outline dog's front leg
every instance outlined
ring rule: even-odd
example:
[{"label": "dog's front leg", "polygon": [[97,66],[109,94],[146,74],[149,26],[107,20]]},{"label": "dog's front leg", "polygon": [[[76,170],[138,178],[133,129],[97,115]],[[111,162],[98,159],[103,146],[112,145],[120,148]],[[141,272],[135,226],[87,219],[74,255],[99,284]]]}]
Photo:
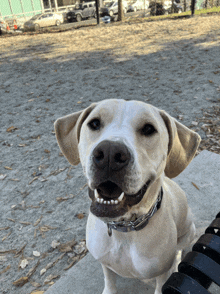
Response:
[{"label": "dog's front leg", "polygon": [[116,276],[118,275],[111,270],[102,264],[103,271],[104,275],[104,278],[105,286],[102,294],[117,294],[116,283]]}]

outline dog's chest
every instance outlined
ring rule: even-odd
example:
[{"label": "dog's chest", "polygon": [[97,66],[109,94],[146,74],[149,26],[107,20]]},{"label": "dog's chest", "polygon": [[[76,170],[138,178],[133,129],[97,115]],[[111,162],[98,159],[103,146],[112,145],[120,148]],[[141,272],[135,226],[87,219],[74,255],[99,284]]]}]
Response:
[{"label": "dog's chest", "polygon": [[140,244],[137,239],[135,243],[133,238],[130,234],[124,233],[120,233],[122,234],[119,239],[117,235],[118,232],[113,231],[113,233],[111,237],[108,236],[107,231],[107,226],[102,222],[96,222],[95,227],[92,221],[91,223],[92,218],[89,218],[87,225],[87,246],[89,250],[93,257],[106,266],[114,271],[121,276],[130,278],[149,279],[153,277],[157,271],[159,266],[158,257],[149,257],[147,253],[147,248],[146,244]]}]

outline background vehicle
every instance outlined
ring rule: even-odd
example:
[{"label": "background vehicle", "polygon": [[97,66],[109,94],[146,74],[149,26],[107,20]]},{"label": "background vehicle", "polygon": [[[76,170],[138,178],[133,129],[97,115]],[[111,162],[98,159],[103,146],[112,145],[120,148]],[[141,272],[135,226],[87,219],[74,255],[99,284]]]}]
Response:
[{"label": "background vehicle", "polygon": [[[128,11],[132,11],[136,12],[138,10],[143,10],[144,8],[144,1],[142,0],[135,0],[131,2],[128,6]],[[147,9],[149,6],[149,1],[145,1],[145,8]]]},{"label": "background vehicle", "polygon": [[86,19],[90,17],[96,17],[96,10],[95,3],[87,3],[85,4],[80,4],[77,6],[76,6],[75,10],[71,11],[66,14],[66,18],[68,22],[71,22],[76,20],[77,22],[83,20],[81,19]]},{"label": "background vehicle", "polygon": [[[112,17],[114,14],[118,14],[118,3],[117,1],[113,1],[111,2],[107,2],[104,7],[101,7],[100,10],[100,14],[101,16],[105,16],[108,15]],[[123,1],[123,6],[124,14],[127,13],[128,7],[127,2]]]},{"label": "background vehicle", "polygon": [[173,13],[179,13],[183,12],[183,7],[179,4],[180,2],[180,0],[177,0],[173,2],[173,8],[172,5],[172,1],[170,0],[166,0],[168,1],[164,1],[164,3],[160,2],[150,2],[149,8],[150,12],[150,15],[158,15],[171,14],[173,9]]},{"label": "background vehicle", "polygon": [[2,19],[4,18],[0,18],[0,35],[4,33],[6,33],[7,27],[7,23]]},{"label": "background vehicle", "polygon": [[38,14],[32,17],[31,19],[24,23],[24,29],[33,29],[37,30],[41,27],[53,26],[54,25],[58,26],[62,23],[64,22],[63,15],[50,12],[51,13],[39,14]]}]

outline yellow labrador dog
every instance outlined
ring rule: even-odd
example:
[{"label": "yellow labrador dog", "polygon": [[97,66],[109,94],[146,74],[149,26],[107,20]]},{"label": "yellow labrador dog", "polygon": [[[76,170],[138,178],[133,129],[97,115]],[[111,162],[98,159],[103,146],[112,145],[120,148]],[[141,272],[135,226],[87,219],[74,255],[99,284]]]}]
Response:
[{"label": "yellow labrador dog", "polygon": [[200,136],[177,121],[164,111],[143,102],[109,99],[93,104],[84,110],[62,117],[55,122],[55,130],[58,143],[63,154],[72,165],[76,165],[81,162],[83,170],[88,182],[91,205],[87,225],[87,246],[90,252],[102,265],[105,279],[105,286],[102,294],[117,294],[115,279],[117,275],[130,278],[136,278],[144,281],[156,277],[156,287],[155,294],[161,294],[162,286],[172,272],[176,270],[178,259],[177,252],[190,244],[194,238],[195,228],[187,203],[186,196],[180,187],[170,179],[180,174],[187,166],[194,156],[200,141]]}]

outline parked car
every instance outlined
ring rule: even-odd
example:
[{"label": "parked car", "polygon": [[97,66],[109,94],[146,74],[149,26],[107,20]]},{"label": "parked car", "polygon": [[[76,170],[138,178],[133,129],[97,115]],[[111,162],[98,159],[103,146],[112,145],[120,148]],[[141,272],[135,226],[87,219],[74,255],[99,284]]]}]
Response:
[{"label": "parked car", "polygon": [[0,17],[0,35],[7,32],[7,24],[2,17],[1,19]]},{"label": "parked car", "polygon": [[180,0],[174,0],[173,5],[172,7],[172,1],[168,1],[170,0],[164,2],[164,6],[163,6],[165,10],[165,14],[171,14],[172,12],[175,13],[181,13],[183,12],[183,8],[180,4]]},{"label": "parked car", "polygon": [[96,8],[95,3],[85,3],[87,4],[82,4],[76,5],[75,10],[71,11],[66,14],[66,18],[68,22],[76,21],[78,22],[84,19],[86,19],[90,17],[95,17],[96,19]]},{"label": "parked car", "polygon": [[[100,8],[100,15],[103,17],[107,15],[111,16],[111,17],[116,14],[118,14],[118,2],[116,1],[111,1],[113,2],[108,2],[104,5],[106,6]],[[127,13],[128,7],[127,2],[123,1],[123,8],[124,14]]]},{"label": "parked car", "polygon": [[63,16],[64,15],[55,13],[49,12],[51,13],[38,14],[32,17],[31,19],[24,23],[24,29],[26,30],[33,29],[37,30],[42,27],[52,26],[54,25],[58,26],[62,23],[64,22]]},{"label": "parked car", "polygon": [[135,0],[131,2],[128,6],[128,11],[132,11],[136,12],[138,10],[144,10],[142,9],[146,8],[146,10],[149,6],[149,1],[146,0],[145,3],[145,7],[144,6],[144,1],[142,0],[143,1],[139,0]]}]

